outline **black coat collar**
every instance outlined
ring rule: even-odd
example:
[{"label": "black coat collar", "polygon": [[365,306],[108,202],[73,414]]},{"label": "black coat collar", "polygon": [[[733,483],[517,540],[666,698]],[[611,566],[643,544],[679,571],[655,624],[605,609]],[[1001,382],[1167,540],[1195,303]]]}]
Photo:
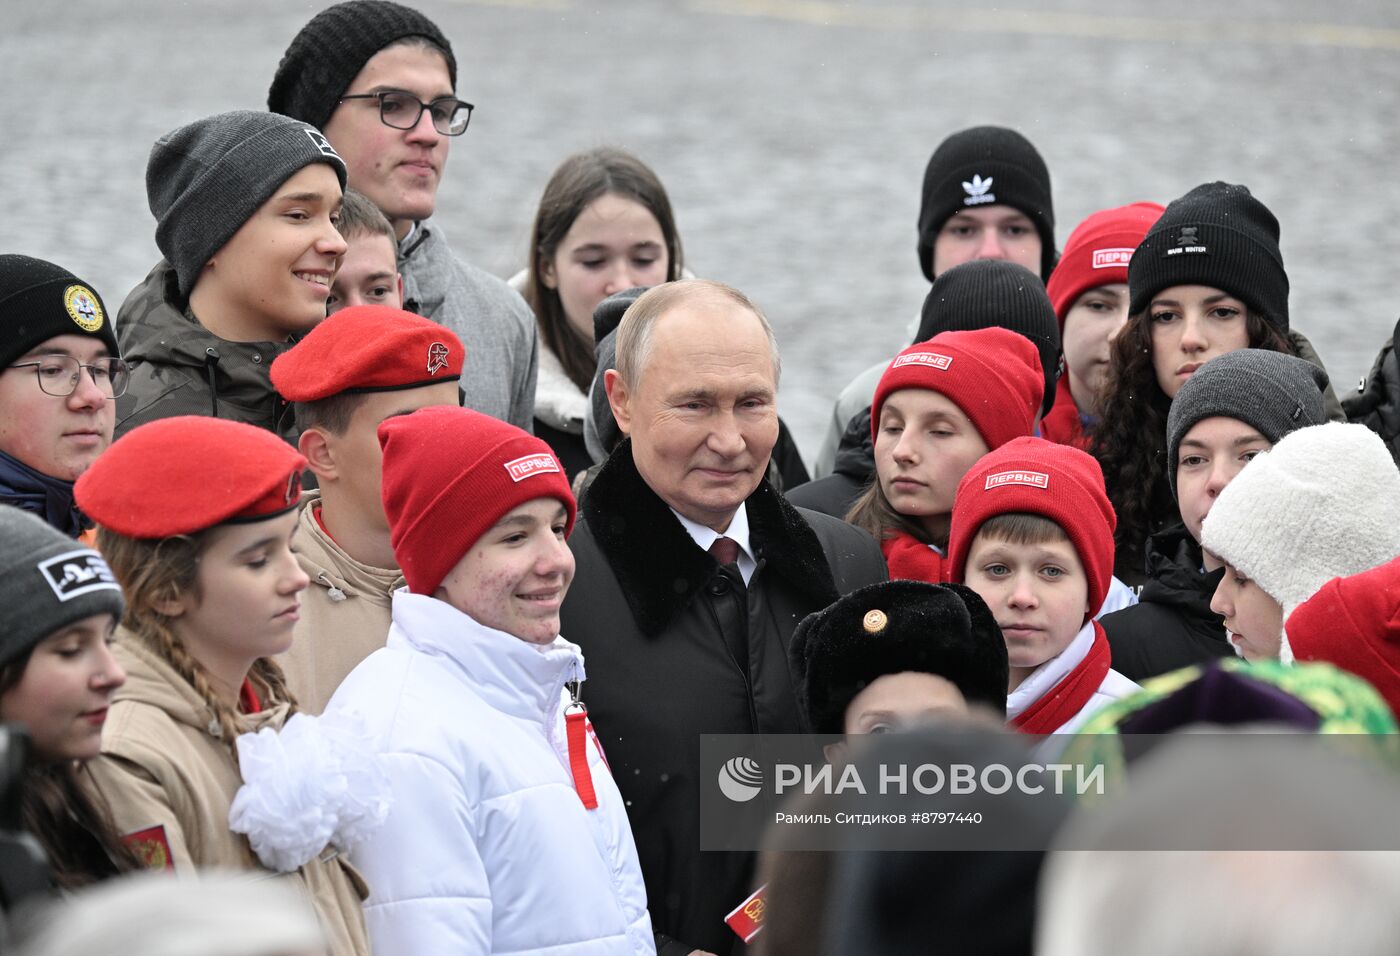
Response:
[{"label": "black coat collar", "polygon": [[[617,447],[586,492],[582,509],[590,531],[615,574],[638,627],[646,636],[657,636],[719,569],[713,558],[698,547],[661,498],[644,481],[634,465],[629,438]],[[839,598],[830,568],[817,536],[800,514],[779,495],[765,479],[746,501],[751,545],[765,572],[775,574],[813,603],[812,611],[822,608]]]}]

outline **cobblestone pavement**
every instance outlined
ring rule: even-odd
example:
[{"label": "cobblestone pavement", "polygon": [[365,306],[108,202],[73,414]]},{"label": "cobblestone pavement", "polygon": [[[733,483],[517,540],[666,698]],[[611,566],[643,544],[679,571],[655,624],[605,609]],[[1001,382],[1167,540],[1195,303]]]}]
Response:
[{"label": "cobblestone pavement", "polygon": [[[1169,200],[1201,181],[1246,182],[1280,216],[1295,325],[1314,338],[1341,390],[1352,388],[1400,313],[1400,5],[1384,0],[1325,5],[1294,0],[1119,2],[1009,0],[995,6],[938,0],[823,2],[819,0],[421,0],[454,42],[460,66],[459,92],[479,107],[468,134],[455,145],[437,216],[464,257],[505,276],[522,266],[533,207],[551,170],[570,151],[601,144],[625,145],[653,164],[672,193],[691,269],[748,291],[774,320],[785,352],[782,409],[807,454],[814,453],[834,394],[856,371],[898,349],[927,289],[914,253],[919,183],[927,156],[944,134],[986,121],[1019,127],[1043,150],[1054,178],[1060,240],[1092,210],[1139,199]],[[93,281],[114,308],[157,258],[143,187],[146,154],[158,135],[201,114],[263,106],[268,83],[286,42],[321,4],[278,0],[64,0],[52,2],[10,4],[0,45],[0,248],[54,259]]]}]

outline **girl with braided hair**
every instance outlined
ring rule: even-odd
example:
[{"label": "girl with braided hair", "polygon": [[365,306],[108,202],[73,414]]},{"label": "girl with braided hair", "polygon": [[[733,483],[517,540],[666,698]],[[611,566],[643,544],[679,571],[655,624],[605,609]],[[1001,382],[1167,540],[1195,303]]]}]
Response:
[{"label": "girl with braided hair", "polygon": [[[140,426],[114,444],[74,489],[83,508],[99,524],[98,545],[128,599],[114,651],[129,680],[113,697],[99,755],[89,766],[96,789],[108,803],[121,840],[151,868],[187,872],[213,868],[257,871],[268,858],[256,839],[231,830],[230,815],[248,776],[249,737],[280,731],[298,708],[273,657],[289,648],[307,578],[290,547],[305,459],[278,437],[250,425],[201,417],[174,417]],[[310,894],[336,955],[369,953],[360,903],[367,891],[361,878],[320,836],[315,853],[286,867],[288,891]]]}]

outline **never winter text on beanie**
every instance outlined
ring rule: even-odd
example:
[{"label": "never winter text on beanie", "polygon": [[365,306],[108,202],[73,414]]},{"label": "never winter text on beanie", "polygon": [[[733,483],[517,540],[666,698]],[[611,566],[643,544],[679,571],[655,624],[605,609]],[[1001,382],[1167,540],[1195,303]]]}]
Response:
[{"label": "never winter text on beanie", "polygon": [[1106,493],[1101,469],[1095,458],[1076,448],[1031,437],[1016,439],[980,459],[961,481],[956,494],[950,529],[948,567],[952,581],[963,581],[971,545],[983,523],[1001,514],[1021,513],[1038,515],[1057,523],[1074,545],[1088,581],[1089,618],[1099,613],[1113,577],[1115,514]]},{"label": "never winter text on beanie", "polygon": [[1025,214],[1033,222],[1042,243],[1040,278],[1048,276],[1055,261],[1054,216],[1049,172],[1040,153],[1022,134],[1008,128],[981,125],[954,133],[942,142],[930,158],[924,174],[921,206],[918,221],[918,258],[926,278],[933,280],[932,265],[934,243],[945,222],[960,211],[995,205],[1009,206]]},{"label": "never winter text on beanie", "polygon": [[0,505],[0,667],[22,656],[48,636],[84,618],[107,613],[119,621],[125,611],[121,589],[100,553],[81,545],[33,515],[5,505]]},{"label": "never winter text on beanie", "polygon": [[1059,324],[1043,283],[1025,268],[1005,260],[973,260],[948,270],[938,277],[925,298],[914,343],[926,341],[940,332],[998,327],[1020,333],[1033,343],[1039,353],[1045,382],[1041,411],[1047,411],[1053,402],[1060,357]]},{"label": "never winter text on beanie", "polygon": [[1254,428],[1271,443],[1277,443],[1283,436],[1300,428],[1321,424],[1328,421],[1322,393],[1329,381],[1326,371],[1308,361],[1285,353],[1256,349],[1239,349],[1211,359],[1187,379],[1171,403],[1167,423],[1167,474],[1175,497],[1178,454],[1183,437],[1200,421],[1213,417],[1233,418]]},{"label": "never winter text on beanie", "polygon": [[344,190],[347,172],[344,162],[317,127],[276,113],[241,110],[212,115],[173,130],[155,142],[147,164],[146,181],[149,208],[157,220],[156,244],[176,272],[181,295],[188,296],[205,264],[288,178],[312,163],[330,164]]},{"label": "never winter text on beanie", "polygon": [[456,87],[456,63],[449,41],[432,21],[417,10],[388,0],[350,0],[328,7],[307,22],[290,43],[278,67],[268,93],[268,109],[324,128],[346,91],[370,58],[387,46],[409,37],[423,37],[437,47],[444,57],[452,87]]},{"label": "never winter text on beanie", "polygon": [[995,449],[1018,437],[1030,436],[1043,395],[1042,371],[1035,346],[1021,334],[996,327],[964,331],[943,332],[900,353],[882,375],[874,395],[870,414],[871,440],[877,440],[882,409],[888,396],[903,389],[929,389],[945,396],[966,414],[989,449]]},{"label": "never winter text on beanie", "polygon": [[77,480],[74,493],[82,511],[107,530],[132,538],[157,539],[199,532],[223,523],[259,521],[274,517],[297,506],[306,459],[274,433],[244,423],[201,416],[177,416],[142,424],[121,437]]},{"label": "never winter text on beanie", "polygon": [[1355,575],[1400,556],[1400,473],[1380,437],[1363,425],[1330,422],[1293,431],[1247,464],[1218,497],[1202,525],[1202,546],[1255,582],[1281,606],[1286,617],[1333,577]]},{"label": "never winter text on beanie", "polygon": [[812,733],[843,734],[846,709],[860,692],[882,676],[907,672],[927,673],[943,677],[956,686],[969,704],[982,704],[1005,716],[1008,664],[1005,643],[989,609],[977,594],[964,586],[907,581],[889,581],[863,587],[801,620],[793,636],[790,653],[799,704],[806,714]]},{"label": "never winter text on beanie", "polygon": [[1067,240],[1065,247],[1046,284],[1048,294],[1062,329],[1067,313],[1082,294],[1096,287],[1128,282],[1128,265],[1136,248],[1165,210],[1159,203],[1139,202],[1093,213],[1078,225]]},{"label": "never winter text on beanie", "polygon": [[112,357],[120,356],[113,323],[96,291],[68,270],[47,261],[19,254],[0,254],[0,369],[6,368],[47,340],[60,335],[73,334],[100,338]]},{"label": "never winter text on beanie", "polygon": [[1149,307],[1153,296],[1165,289],[1183,285],[1200,285],[1216,288],[1238,298],[1282,333],[1289,331],[1289,283],[1279,248],[1280,228],[1274,214],[1241,185],[1216,182],[1200,185],[1170,204],[1136,251],[1129,266],[1130,314],[1136,315]]},{"label": "never winter text on beanie", "polygon": [[577,506],[562,466],[545,442],[509,424],[465,408],[438,406],[385,420],[377,430],[383,454],[382,496],[395,556],[412,593],[432,596],[446,575],[494,524],[513,509],[537,498],[556,498],[567,508],[567,533],[572,530]]}]

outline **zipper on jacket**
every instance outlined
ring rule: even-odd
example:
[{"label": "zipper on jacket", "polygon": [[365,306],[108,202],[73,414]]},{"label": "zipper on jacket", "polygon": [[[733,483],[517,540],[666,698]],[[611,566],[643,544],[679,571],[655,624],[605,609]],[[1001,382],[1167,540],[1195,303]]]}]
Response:
[{"label": "zipper on jacket", "polygon": [[220,355],[217,349],[211,346],[205,349],[205,363],[211,398],[211,417],[218,418],[218,396],[216,370],[220,359]]}]

